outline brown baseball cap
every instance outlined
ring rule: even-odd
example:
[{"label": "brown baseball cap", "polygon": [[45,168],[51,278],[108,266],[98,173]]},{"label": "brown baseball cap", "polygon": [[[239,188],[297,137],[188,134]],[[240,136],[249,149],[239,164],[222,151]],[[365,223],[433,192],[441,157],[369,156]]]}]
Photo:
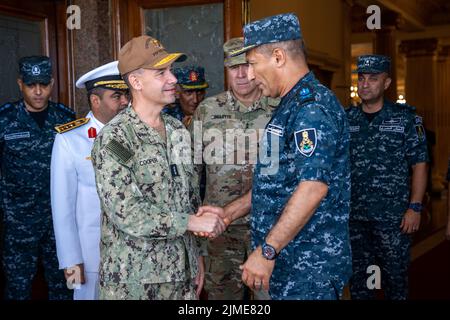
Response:
[{"label": "brown baseball cap", "polygon": [[121,74],[122,75],[141,68],[148,69],[164,69],[172,63],[176,61],[184,61],[188,57],[182,53],[168,53],[163,46],[158,40],[144,34],[143,36],[135,37],[124,45],[119,52],[119,61],[118,68]]}]

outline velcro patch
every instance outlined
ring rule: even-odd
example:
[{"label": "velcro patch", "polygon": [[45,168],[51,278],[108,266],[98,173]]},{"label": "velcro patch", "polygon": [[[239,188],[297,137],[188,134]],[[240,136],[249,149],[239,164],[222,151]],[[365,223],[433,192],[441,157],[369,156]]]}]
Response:
[{"label": "velcro patch", "polygon": [[106,149],[116,156],[124,163],[128,162],[132,157],[133,157],[134,153],[126,148],[116,140],[112,140],[106,145]]},{"label": "velcro patch", "polygon": [[301,154],[307,157],[311,157],[314,152],[316,148],[317,144],[317,138],[316,129],[314,128],[309,128],[311,129],[306,129],[298,131],[295,132],[295,140],[297,148]]}]

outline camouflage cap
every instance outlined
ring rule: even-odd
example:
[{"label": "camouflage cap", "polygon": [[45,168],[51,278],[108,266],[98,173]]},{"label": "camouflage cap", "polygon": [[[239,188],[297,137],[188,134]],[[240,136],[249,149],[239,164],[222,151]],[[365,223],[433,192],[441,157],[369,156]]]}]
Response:
[{"label": "camouflage cap", "polygon": [[269,17],[252,22],[244,26],[243,30],[244,36],[244,46],[242,49],[233,51],[230,55],[234,56],[243,53],[253,48],[264,44],[281,42],[291,40],[301,39],[302,37],[299,20],[297,16],[291,12],[287,14],[282,14]]},{"label": "camouflage cap", "polygon": [[242,37],[236,37],[238,38],[233,38],[227,41],[223,46],[224,54],[225,54],[224,65],[227,67],[231,67],[236,65],[245,64],[247,63],[246,59],[245,54],[244,52],[240,54],[231,57],[231,53],[240,50],[244,47],[244,38]]},{"label": "camouflage cap", "polygon": [[49,57],[45,56],[27,56],[29,57],[24,57],[19,60],[19,73],[22,80],[27,85],[35,83],[39,83],[46,84],[50,83],[52,76],[52,66]]},{"label": "camouflage cap", "polygon": [[175,68],[173,72],[177,79],[177,83],[184,89],[188,90],[203,89],[208,88],[209,86],[205,79],[205,72],[204,68],[200,66],[189,65],[184,67]]},{"label": "camouflage cap", "polygon": [[381,55],[364,55],[358,57],[357,64],[357,69],[352,73],[364,73],[375,74],[385,72],[389,73],[390,71],[391,60],[389,57]]}]

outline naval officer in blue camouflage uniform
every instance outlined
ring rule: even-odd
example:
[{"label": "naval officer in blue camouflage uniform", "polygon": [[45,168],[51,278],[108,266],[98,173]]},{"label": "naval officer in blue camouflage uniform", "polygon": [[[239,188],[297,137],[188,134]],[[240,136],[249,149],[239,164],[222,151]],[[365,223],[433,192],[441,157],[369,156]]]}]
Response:
[{"label": "naval officer in blue camouflage uniform", "polygon": [[49,291],[49,299],[71,299],[71,293],[67,288],[63,274],[58,269],[50,202],[50,162],[53,142],[56,134],[54,126],[74,120],[76,114],[64,105],[49,101],[53,85],[51,62],[49,58],[44,56],[23,57],[19,62],[20,77],[17,82],[24,99],[11,103],[7,103],[0,107],[0,153],[1,175],[1,204],[4,214],[4,234],[3,265],[6,280],[5,297],[9,299],[29,299],[31,294],[31,285],[36,272],[38,258],[40,258],[45,268],[45,276]]},{"label": "naval officer in blue camouflage uniform", "polygon": [[174,68],[174,74],[177,79],[177,83],[176,87],[177,93],[177,99],[175,103],[164,108],[163,111],[181,121],[187,126],[191,123],[193,115],[198,106],[205,98],[206,90],[209,86],[205,78],[205,71],[203,67],[191,65]]},{"label": "naval officer in blue camouflage uniform", "polygon": [[244,27],[245,47],[234,54],[246,51],[249,64],[248,77],[257,81],[265,96],[282,97],[281,102],[267,125],[261,146],[271,157],[259,157],[254,173],[253,187],[250,192],[227,205],[223,210],[212,207],[202,207],[198,214],[211,211],[221,215],[227,222],[245,214],[251,209],[251,224],[253,252],[241,268],[243,281],[254,290],[269,290],[270,299],[338,299],[351,274],[351,257],[348,226],[350,190],[349,141],[348,124],[344,110],[333,93],[319,82],[308,68],[298,18],[293,14],[283,14],[250,23]]},{"label": "naval officer in blue camouflage uniform", "polygon": [[417,231],[420,224],[421,204],[426,188],[428,159],[425,132],[421,118],[416,115],[413,108],[405,104],[396,104],[384,99],[384,92],[392,82],[389,76],[390,66],[390,57],[376,55],[366,55],[358,58],[357,66],[358,80],[358,92],[363,104],[347,110],[350,127],[351,141],[351,161],[352,187],[350,227],[354,272],[351,283],[351,294],[353,299],[371,299],[375,297],[374,284],[367,280],[371,274],[367,271],[369,266],[378,266],[381,270],[381,285],[386,299],[408,299],[408,270],[410,255],[411,234]]}]

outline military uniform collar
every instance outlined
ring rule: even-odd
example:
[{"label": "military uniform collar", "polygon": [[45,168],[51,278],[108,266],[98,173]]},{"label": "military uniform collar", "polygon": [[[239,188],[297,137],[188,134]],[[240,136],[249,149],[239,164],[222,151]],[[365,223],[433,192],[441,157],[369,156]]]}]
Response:
[{"label": "military uniform collar", "polygon": [[[166,145],[168,141],[164,141],[159,133],[153,128],[144,123],[139,117],[132,107],[128,107],[126,112],[131,120],[131,124],[137,136],[142,140],[148,143],[153,143],[151,144],[157,143]],[[175,128],[173,126],[170,118],[171,116],[161,112],[161,116],[165,126],[166,134],[166,139],[168,140],[171,133]]]},{"label": "military uniform collar", "polygon": [[[374,118],[373,123],[378,122],[377,119],[385,119],[385,118],[390,116],[392,112],[392,107],[395,106],[393,103],[386,99],[384,99],[383,106],[380,110],[377,116]],[[366,119],[365,112],[363,111],[362,104],[359,104],[358,108],[357,108],[359,112],[358,111],[358,115],[360,118],[364,117],[362,118]]]},{"label": "military uniform collar", "polygon": [[287,94],[283,97],[282,96],[281,104],[283,104],[283,105],[288,101],[295,97],[295,96],[301,88],[308,87],[310,82],[315,80],[316,79],[314,73],[310,70],[308,73],[301,78]]},{"label": "military uniform collar", "polygon": [[86,118],[90,118],[92,122],[92,123],[97,129],[101,130],[105,125],[95,117],[92,111],[90,111],[86,116]]},{"label": "military uniform collar", "polygon": [[50,118],[52,113],[51,103],[52,102],[48,101],[47,112],[48,112],[47,119],[45,120],[43,128],[41,129],[31,116],[30,111],[27,110],[25,104],[24,99],[21,99],[18,104],[18,120],[22,122],[32,126],[33,128],[34,129],[39,130],[43,130],[47,127],[49,126],[53,128],[49,121]]}]

